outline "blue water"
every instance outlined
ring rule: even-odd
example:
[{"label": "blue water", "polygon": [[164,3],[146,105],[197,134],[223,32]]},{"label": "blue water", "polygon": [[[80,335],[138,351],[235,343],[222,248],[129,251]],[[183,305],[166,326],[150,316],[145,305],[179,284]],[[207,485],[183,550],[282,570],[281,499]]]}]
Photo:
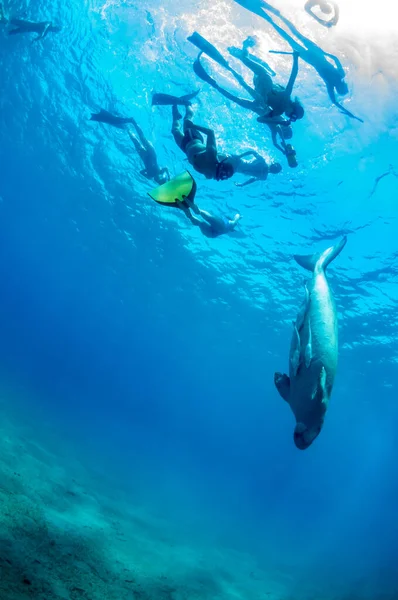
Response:
[{"label": "blue water", "polygon": [[[80,461],[103,476],[103,495],[120,489],[169,521],[171,528],[193,546],[204,540],[250,554],[258,565],[290,573],[295,598],[316,584],[325,598],[397,597],[398,484],[396,477],[398,408],[397,404],[398,324],[397,203],[398,175],[397,50],[393,19],[372,19],[370,6],[354,12],[341,0],[341,22],[331,31],[321,28],[292,0],[280,7],[307,35],[343,61],[350,90],[344,105],[364,119],[364,124],[348,119],[331,105],[322,82],[312,68],[301,64],[296,90],[306,108],[306,117],[294,127],[299,167],[239,191],[231,182],[210,182],[198,175],[200,206],[222,214],[243,213],[238,235],[207,240],[180,214],[152,202],[146,194],[152,185],[139,175],[142,166],[124,132],[88,121],[91,112],[103,108],[136,117],[158,151],[159,162],[176,174],[188,165],[170,135],[170,109],[149,107],[152,90],[180,95],[200,87],[195,119],[215,129],[220,148],[234,153],[253,147],[271,159],[280,159],[253,115],[229,103],[195,77],[191,65],[197,53],[185,38],[196,29],[223,50],[256,33],[265,59],[269,48],[287,49],[269,25],[231,1],[187,0],[138,3],[115,1],[70,2],[7,4],[10,13],[38,20],[51,19],[63,23],[63,31],[31,46],[29,37],[0,35],[1,110],[0,115],[0,275],[0,360],[3,383],[21,386],[20,409],[46,447],[45,421],[61,439],[73,444]],[[347,246],[328,271],[339,313],[340,340],[339,369],[324,429],[309,450],[300,453],[293,444],[294,417],[273,386],[273,372],[287,370],[292,321],[302,300],[305,275],[291,255],[323,249],[347,233]],[[271,63],[284,82],[289,75],[291,57],[275,56]]]}]

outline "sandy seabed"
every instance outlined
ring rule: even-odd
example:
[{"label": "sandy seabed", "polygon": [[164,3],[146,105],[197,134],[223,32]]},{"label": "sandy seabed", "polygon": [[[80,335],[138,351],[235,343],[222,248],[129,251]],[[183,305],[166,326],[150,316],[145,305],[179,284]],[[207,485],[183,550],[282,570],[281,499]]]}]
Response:
[{"label": "sandy seabed", "polygon": [[4,398],[0,400],[0,600],[21,600],[27,598],[42,600],[127,600],[246,599],[288,599],[283,591],[288,581],[272,581],[259,571],[251,557],[226,548],[204,547],[180,542],[168,521],[148,513],[143,506],[134,506],[125,494],[106,493],[104,481],[77,460],[65,445],[46,441],[31,422],[24,423],[9,410],[10,405]]},{"label": "sandy seabed", "polygon": [[[353,600],[375,596],[337,593],[337,590],[303,589],[289,570],[266,570],[250,555],[216,544],[202,544],[194,537],[178,535],[178,524],[154,514],[143,503],[134,503],[126,493],[120,492],[76,458],[76,448],[70,443],[49,438],[27,418],[22,423],[21,411],[10,410],[10,402],[0,395],[0,600],[23,600],[29,598],[40,600]],[[392,596],[380,596],[387,600]]]}]

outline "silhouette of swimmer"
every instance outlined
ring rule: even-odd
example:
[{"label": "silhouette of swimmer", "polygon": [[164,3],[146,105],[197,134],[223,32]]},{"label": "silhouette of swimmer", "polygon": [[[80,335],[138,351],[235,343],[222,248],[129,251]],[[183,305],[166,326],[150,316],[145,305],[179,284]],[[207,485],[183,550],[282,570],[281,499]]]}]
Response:
[{"label": "silhouette of swimmer", "polygon": [[142,130],[133,117],[126,118],[117,116],[102,109],[99,113],[92,115],[90,120],[98,122],[106,123],[118,128],[125,129],[128,124],[132,124],[135,129],[138,139],[130,129],[126,129],[128,134],[135,147],[137,153],[141,159],[145,168],[140,171],[141,175],[161,185],[170,179],[169,170],[165,167],[161,168],[159,167],[155,150],[153,146],[146,138]]},{"label": "silhouette of swimmer", "polygon": [[[179,203],[178,207],[182,210],[193,225],[198,227],[204,236],[210,238],[215,238],[233,231],[242,216],[238,213],[232,218],[221,216],[216,216],[206,211],[201,209],[195,204],[193,199],[184,198],[184,201]],[[202,217],[202,220],[194,216],[192,213],[193,212]]]},{"label": "silhouette of swimmer", "polygon": [[[199,92],[195,92],[181,97],[160,93],[154,93],[152,99],[152,105],[161,106],[166,106],[170,105],[172,108],[172,133],[174,140],[179,148],[186,154],[188,160],[197,172],[201,173],[208,179],[214,179],[218,181],[228,179],[233,176],[234,172],[232,165],[230,164],[228,156],[219,154],[217,147],[217,143],[214,131],[207,127],[203,127],[193,123],[193,118],[194,114],[191,101]],[[185,115],[184,120],[178,108],[179,104],[185,106]],[[207,138],[205,143],[204,134]]]},{"label": "silhouette of swimmer", "polygon": [[[339,108],[341,112],[354,119],[363,122],[363,120],[356,116],[339,103],[336,97],[336,93],[343,95],[348,94],[348,87],[346,82],[344,81],[345,73],[341,63],[337,57],[329,53],[323,51],[320,47],[298,31],[294,24],[292,23],[271,5],[263,0],[234,0],[238,4],[267,21],[291,47],[293,51],[298,52],[301,59],[311,65],[318,73],[325,83],[329,97],[333,104]],[[290,30],[290,34],[275,22],[269,13],[274,15],[279,18],[286,27]]]},{"label": "silhouette of swimmer", "polygon": [[[238,187],[244,187],[252,183],[259,181],[265,181],[268,177],[269,174],[279,174],[282,170],[280,163],[275,162],[268,165],[264,158],[255,150],[249,150],[239,155],[234,155],[229,158],[234,167],[235,173],[240,173],[249,176],[249,179],[242,183],[234,183]],[[251,161],[242,159],[250,156],[253,157]]]},{"label": "silhouette of swimmer", "polygon": [[[226,97],[231,99],[241,106],[252,110],[263,116],[272,117],[278,117],[284,114],[292,121],[300,119],[304,116],[304,110],[300,102],[297,98],[293,101],[291,96],[298,71],[298,53],[293,52],[293,62],[291,74],[286,87],[273,83],[272,78],[275,73],[265,62],[249,54],[248,48],[255,44],[254,38],[249,37],[244,42],[242,48],[231,47],[228,49],[231,55],[240,60],[253,74],[253,87],[249,86],[242,77],[230,65],[214,45],[213,45],[196,31],[187,39],[200,50],[198,57],[193,66],[195,74],[203,80],[211,85]],[[231,94],[226,93],[205,70],[200,60],[203,53],[229,71],[242,88],[253,98],[254,102],[238,98]]]},{"label": "silhouette of swimmer", "polygon": [[[290,117],[288,120],[280,116],[273,115],[267,103],[269,97],[259,93],[256,89],[249,86],[245,81],[227,62],[219,53],[216,48],[196,32],[187,39],[198,47],[204,49],[199,54],[193,65],[193,69],[197,76],[210,85],[226,98],[240,106],[255,113],[260,116],[258,120],[267,125],[270,130],[274,146],[286,155],[286,146],[283,141],[291,139],[293,132],[291,126],[291,122],[296,120],[297,117],[302,116],[302,108],[300,103],[291,101],[289,108],[291,108]],[[253,100],[242,98],[230,92],[218,84],[205,70],[201,61],[202,53],[209,56],[225,68],[229,70],[241,87],[251,95]],[[252,45],[252,38],[248,38],[243,44],[243,49],[250,63],[258,63],[258,67],[262,69],[260,81],[276,73],[265,62],[252,55],[247,52],[247,48]],[[293,66],[293,78],[291,77],[293,84],[296,74]],[[294,114],[297,109],[298,115]]]},{"label": "silhouette of swimmer", "polygon": [[248,68],[254,73],[253,83],[256,95],[260,97],[267,108],[266,113],[263,117],[278,117],[284,114],[292,121],[303,118],[304,114],[304,110],[300,102],[297,97],[292,101],[291,96],[298,73],[298,60],[299,56],[298,52],[293,52],[293,62],[291,74],[286,87],[273,83],[271,75],[268,69],[258,62],[255,57],[251,56],[248,51],[248,47],[253,45],[253,38],[247,38],[243,44],[242,49],[231,47],[228,49],[231,55],[238,59]]},{"label": "silhouette of swimmer", "polygon": [[[311,15],[317,22],[324,26],[329,28],[336,25],[339,19],[339,8],[337,4],[332,0],[324,1],[326,0],[307,0],[307,1],[304,7],[307,13]],[[334,13],[331,19],[324,19],[318,16],[313,10],[314,7],[318,7],[322,13],[326,15],[331,15],[333,11]]]},{"label": "silhouette of swimmer", "polygon": [[45,38],[50,33],[59,33],[62,29],[60,26],[54,25],[51,21],[37,22],[13,18],[8,20],[5,15],[3,4],[0,4],[0,23],[8,23],[14,28],[9,30],[8,35],[14,35],[28,33],[37,33],[38,35],[32,40],[35,42]]}]

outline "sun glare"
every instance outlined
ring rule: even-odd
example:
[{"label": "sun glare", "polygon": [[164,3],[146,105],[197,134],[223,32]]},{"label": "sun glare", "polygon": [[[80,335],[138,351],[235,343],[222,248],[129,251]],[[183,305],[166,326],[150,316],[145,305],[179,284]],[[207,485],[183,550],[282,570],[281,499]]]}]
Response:
[{"label": "sun glare", "polygon": [[397,31],[398,7],[398,2],[395,0],[377,0],[377,2],[369,0],[336,0],[340,10],[340,15],[341,25],[351,28],[360,29],[364,31],[371,31],[375,33],[379,33]]}]

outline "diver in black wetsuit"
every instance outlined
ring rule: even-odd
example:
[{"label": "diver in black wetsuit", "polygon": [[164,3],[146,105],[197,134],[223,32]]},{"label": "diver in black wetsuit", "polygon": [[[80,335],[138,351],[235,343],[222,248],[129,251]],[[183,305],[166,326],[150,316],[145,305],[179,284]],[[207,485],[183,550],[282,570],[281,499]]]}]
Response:
[{"label": "diver in black wetsuit", "polygon": [[51,21],[39,22],[34,22],[16,19],[12,19],[8,22],[15,28],[8,31],[9,35],[12,35],[26,33],[36,33],[39,35],[33,39],[34,42],[38,41],[46,37],[49,32],[56,33],[62,31],[60,26],[53,25]]},{"label": "diver in black wetsuit", "polygon": [[298,60],[299,56],[298,52],[293,52],[293,64],[291,74],[286,87],[273,83],[271,75],[268,69],[257,61],[255,57],[251,57],[248,51],[248,45],[253,43],[253,38],[248,38],[244,43],[242,49],[231,47],[228,49],[231,55],[238,59],[248,68],[254,73],[253,81],[254,89],[256,94],[255,100],[257,96],[267,108],[263,117],[278,117],[284,114],[289,119],[293,122],[304,117],[304,110],[298,98],[294,100],[291,99],[293,88],[298,72]]},{"label": "diver in black wetsuit", "polygon": [[10,24],[13,28],[9,30],[8,35],[14,35],[28,33],[37,33],[38,35],[32,40],[35,42],[43,39],[50,33],[59,33],[63,29],[59,26],[55,25],[50,21],[36,22],[20,19],[8,19],[5,15],[4,7],[2,3],[0,5],[0,23],[6,24]]},{"label": "diver in black wetsuit", "polygon": [[[286,119],[281,116],[276,116],[270,113],[270,107],[266,104],[267,100],[263,95],[248,85],[244,80],[227,62],[214,46],[196,32],[187,39],[201,50],[193,65],[193,69],[197,76],[217,90],[225,97],[238,105],[259,115],[258,120],[268,126],[270,130],[274,146],[287,156],[287,147],[285,141],[291,139],[293,134],[291,122],[296,120],[297,117],[302,116],[302,108],[299,102],[292,103],[293,112],[290,113],[290,118]],[[205,70],[201,62],[201,58],[202,54],[206,54],[229,71],[230,71],[241,87],[251,95],[253,99],[251,100],[239,97],[220,86]],[[258,68],[262,69],[261,74],[263,81],[276,73],[266,63],[247,53],[248,58],[252,62],[257,64]],[[253,44],[253,38],[248,38],[244,43],[243,48],[247,51],[248,46]],[[295,73],[293,70],[293,78],[295,78]],[[298,115],[294,114],[297,109]]]},{"label": "diver in black wetsuit", "polygon": [[[249,86],[245,81],[229,64],[214,46],[198,33],[194,32],[188,39],[192,43],[200,50],[198,57],[194,64],[194,71],[202,79],[211,85],[226,97],[232,100],[241,106],[265,117],[279,117],[284,114],[291,122],[304,117],[304,110],[298,98],[290,99],[298,72],[298,65],[299,53],[293,52],[293,64],[291,74],[286,87],[273,83],[271,75],[275,74],[266,63],[249,54],[248,47],[253,45],[253,38],[247,38],[244,43],[242,49],[232,47],[228,49],[230,54],[242,61],[244,65],[253,72],[253,87]],[[207,55],[229,71],[240,85],[253,99],[252,101],[241,99],[227,92],[217,84],[213,78],[208,75],[200,61],[202,54]]]},{"label": "diver in black wetsuit", "polygon": [[[280,35],[291,46],[292,50],[298,52],[302,60],[313,66],[325,83],[329,97],[334,105],[338,107],[343,113],[352,118],[362,122],[364,121],[356,116],[339,103],[336,97],[336,92],[341,95],[346,95],[348,91],[347,83],[344,81],[345,73],[340,61],[337,57],[329,53],[324,52],[320,47],[298,31],[294,25],[276,9],[264,0],[235,0],[235,2],[267,21]],[[269,13],[273,14],[281,20],[292,33],[290,34],[273,20]]]},{"label": "diver in black wetsuit", "polygon": [[5,24],[10,24],[14,28],[9,30],[8,34],[13,35],[27,33],[38,33],[37,37],[33,39],[33,43],[46,37],[48,33],[57,33],[61,31],[61,27],[53,24],[51,21],[37,22],[30,21],[19,19],[8,19],[5,14],[3,3],[0,3],[0,23]]},{"label": "diver in black wetsuit", "polygon": [[137,134],[138,139],[130,129],[126,130],[133,144],[145,167],[140,173],[149,180],[153,180],[160,185],[164,183],[170,179],[169,170],[165,167],[162,168],[158,165],[156,153],[152,145],[146,138],[142,130],[133,117],[126,118],[117,116],[105,110],[101,110],[100,112],[92,115],[90,120],[98,122],[106,123],[118,128],[125,129],[128,124],[132,124]]}]

